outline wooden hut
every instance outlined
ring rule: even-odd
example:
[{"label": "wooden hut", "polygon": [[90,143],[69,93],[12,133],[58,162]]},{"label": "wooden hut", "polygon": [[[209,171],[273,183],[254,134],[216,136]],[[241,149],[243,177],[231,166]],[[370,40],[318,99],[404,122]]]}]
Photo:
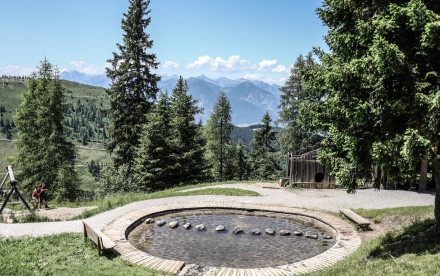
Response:
[{"label": "wooden hut", "polygon": [[287,158],[286,169],[286,185],[292,187],[315,188],[320,188],[327,189],[334,188],[335,184],[335,178],[329,175],[327,171],[317,160],[317,153],[319,149],[319,145],[314,145],[294,153],[288,152],[286,158]]}]

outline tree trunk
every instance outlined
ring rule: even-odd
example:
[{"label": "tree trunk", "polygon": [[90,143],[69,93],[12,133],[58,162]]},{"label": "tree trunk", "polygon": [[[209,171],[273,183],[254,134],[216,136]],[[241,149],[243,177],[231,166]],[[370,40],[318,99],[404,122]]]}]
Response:
[{"label": "tree trunk", "polygon": [[421,192],[425,192],[427,184],[427,179],[428,161],[428,151],[421,162],[420,175],[419,180],[419,184],[418,191]]}]

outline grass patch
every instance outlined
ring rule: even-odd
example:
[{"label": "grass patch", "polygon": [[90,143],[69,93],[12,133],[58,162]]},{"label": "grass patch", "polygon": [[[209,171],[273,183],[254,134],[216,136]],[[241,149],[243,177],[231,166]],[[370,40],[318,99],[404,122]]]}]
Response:
[{"label": "grass patch", "polygon": [[417,206],[405,207],[401,207],[382,209],[353,209],[353,211],[360,215],[372,219],[375,223],[380,222],[384,218],[391,215],[414,215],[412,216],[427,214],[433,214],[434,210],[434,206],[432,205],[430,206]]},{"label": "grass patch", "polygon": [[436,232],[430,231],[420,234],[421,231],[425,231],[435,223],[433,219],[426,219],[414,223],[399,230],[390,232],[385,237],[379,238],[363,244],[356,252],[340,262],[329,268],[306,275],[407,275],[437,275],[440,270],[440,235]]},{"label": "grass patch", "polygon": [[5,275],[163,275],[164,273],[133,264],[118,258],[113,253],[106,253],[103,257],[98,257],[96,247],[91,241],[84,242],[82,234],[77,234],[67,233],[57,235],[33,238],[16,238],[0,239],[0,274]]}]

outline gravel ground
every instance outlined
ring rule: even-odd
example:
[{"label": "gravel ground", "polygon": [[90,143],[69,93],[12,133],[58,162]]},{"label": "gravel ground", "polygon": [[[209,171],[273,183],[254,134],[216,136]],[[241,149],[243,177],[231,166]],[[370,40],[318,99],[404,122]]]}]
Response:
[{"label": "gravel ground", "polygon": [[[259,197],[239,196],[228,196],[208,195],[175,197],[141,201],[132,203],[94,216],[85,220],[95,229],[102,229],[109,223],[121,216],[133,211],[152,206],[181,202],[204,201],[230,201],[248,203],[285,205],[283,206],[300,207],[314,209],[336,213],[342,208],[354,208],[377,209],[393,207],[412,206],[433,205],[435,193],[421,193],[405,191],[399,191],[383,190],[377,191],[373,189],[360,190],[355,194],[348,194],[342,190],[317,190],[313,189],[293,190],[263,188],[265,184],[259,183],[257,184],[229,184],[214,186],[218,188],[222,187],[246,189],[258,192],[263,196]],[[76,221],[46,222],[42,223],[8,224],[0,224],[0,236],[7,237],[32,236],[40,236],[68,232],[82,232],[82,222],[78,220]]]}]

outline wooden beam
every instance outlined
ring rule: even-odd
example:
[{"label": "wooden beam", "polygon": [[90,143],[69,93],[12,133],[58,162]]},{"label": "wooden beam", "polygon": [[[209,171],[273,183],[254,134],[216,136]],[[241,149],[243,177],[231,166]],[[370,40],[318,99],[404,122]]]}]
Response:
[{"label": "wooden beam", "polygon": [[9,176],[9,174],[6,174],[5,178],[3,180],[0,185],[0,191],[1,191],[3,187],[6,182],[6,181]]},{"label": "wooden beam", "polygon": [[372,223],[371,222],[349,209],[341,209],[340,212],[348,218],[354,222],[362,227],[370,227],[368,226]]},{"label": "wooden beam", "polygon": [[8,168],[8,172],[10,179],[11,182],[16,181],[14,175],[13,171],[12,170],[12,166],[10,165],[8,165],[7,170]]},{"label": "wooden beam", "polygon": [[22,192],[25,196],[27,201],[31,203],[35,209],[36,208],[38,207],[37,204],[39,203],[35,203],[34,205],[34,201],[33,203],[29,196],[21,185],[20,182],[17,182],[17,184],[21,190]]}]

